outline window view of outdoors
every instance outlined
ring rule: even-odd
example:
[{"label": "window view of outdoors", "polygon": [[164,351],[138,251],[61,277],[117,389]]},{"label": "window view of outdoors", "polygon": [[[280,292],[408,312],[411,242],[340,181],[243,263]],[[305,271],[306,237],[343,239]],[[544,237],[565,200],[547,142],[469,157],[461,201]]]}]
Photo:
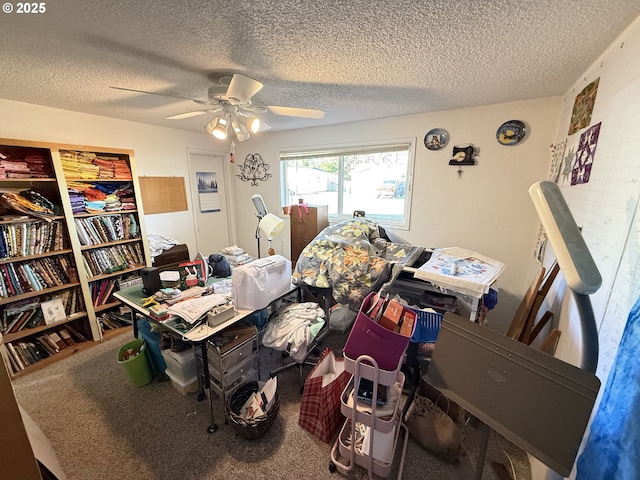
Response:
[{"label": "window view of outdoors", "polygon": [[384,151],[350,154],[314,155],[310,153],[286,154],[285,159],[286,197],[289,204],[295,204],[301,199],[308,204],[329,205],[329,215],[352,217],[354,210],[364,210],[367,217],[378,217],[392,223],[402,222],[405,214],[405,203],[407,194],[406,181],[408,176],[409,158],[409,145],[404,145],[391,151]]}]

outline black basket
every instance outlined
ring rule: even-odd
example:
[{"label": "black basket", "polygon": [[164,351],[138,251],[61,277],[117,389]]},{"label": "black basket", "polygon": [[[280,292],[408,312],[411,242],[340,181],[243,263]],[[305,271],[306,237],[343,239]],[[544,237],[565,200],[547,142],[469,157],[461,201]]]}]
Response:
[{"label": "black basket", "polygon": [[238,386],[228,398],[227,401],[225,414],[229,424],[231,424],[238,435],[250,440],[259,438],[268,430],[274,421],[278,414],[279,408],[279,397],[276,390],[273,404],[267,413],[259,417],[248,419],[241,418],[239,415],[240,410],[252,393],[259,391],[259,386],[257,381],[252,381]]}]

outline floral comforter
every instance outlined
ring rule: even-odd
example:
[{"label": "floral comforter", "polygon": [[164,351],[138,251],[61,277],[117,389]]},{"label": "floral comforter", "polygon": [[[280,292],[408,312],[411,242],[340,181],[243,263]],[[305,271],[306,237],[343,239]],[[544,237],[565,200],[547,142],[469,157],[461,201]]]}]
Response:
[{"label": "floral comforter", "polygon": [[416,246],[393,243],[381,238],[378,224],[366,218],[355,218],[327,227],[314,238],[303,250],[298,259],[293,273],[292,282],[297,285],[303,285],[332,290],[332,296],[336,302],[349,305],[350,309],[357,311],[364,297],[372,291],[377,291],[387,282],[391,281],[400,273],[403,265],[410,265],[417,259],[424,249]]}]

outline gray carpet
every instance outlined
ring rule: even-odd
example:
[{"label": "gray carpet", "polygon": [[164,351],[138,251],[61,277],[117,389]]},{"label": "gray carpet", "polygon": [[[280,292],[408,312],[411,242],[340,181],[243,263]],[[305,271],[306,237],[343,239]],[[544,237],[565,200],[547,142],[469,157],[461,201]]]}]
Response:
[{"label": "gray carpet", "polygon": [[[132,338],[125,334],[78,353],[73,356],[14,381],[14,389],[19,402],[47,435],[69,480],[92,480],[96,479],[135,480],[177,479],[188,480],[231,479],[235,480],[284,479],[367,479],[367,470],[356,465],[351,472],[328,472],[332,445],[323,443],[298,426],[300,393],[297,367],[278,374],[280,405],[279,415],[269,431],[259,439],[249,441],[237,436],[231,426],[224,423],[224,409],[220,400],[214,397],[214,414],[220,429],[212,434],[208,433],[207,401],[198,402],[195,394],[182,395],[170,382],[154,381],[145,387],[134,388],[123,368],[116,361],[117,351]],[[465,455],[459,464],[453,465],[428,452],[411,439],[408,444],[402,479],[474,479],[479,431],[470,424],[465,427]],[[531,478],[526,454],[499,435],[492,432],[482,480],[499,480],[490,463],[499,462],[511,470],[509,458],[513,461],[517,480],[527,480]],[[262,378],[266,378],[270,369],[286,360],[278,353],[262,347],[260,355]],[[388,479],[397,477],[400,452],[398,448]]]}]

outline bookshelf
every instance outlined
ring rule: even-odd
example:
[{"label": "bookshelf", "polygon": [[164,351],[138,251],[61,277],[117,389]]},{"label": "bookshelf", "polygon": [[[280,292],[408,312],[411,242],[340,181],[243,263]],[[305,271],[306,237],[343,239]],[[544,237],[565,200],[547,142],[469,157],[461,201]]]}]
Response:
[{"label": "bookshelf", "polygon": [[[0,307],[2,326],[0,350],[15,377],[51,363],[91,344],[119,333],[102,328],[115,325],[104,316],[122,304],[111,296],[118,288],[119,282],[139,275],[139,270],[148,266],[150,257],[133,151],[129,150],[6,139],[0,139],[0,190],[3,194],[0,210]],[[44,198],[34,209],[42,205],[51,207],[50,212],[20,209],[21,193],[32,189]],[[44,302],[50,300],[61,301],[64,309],[62,317],[52,322],[46,318]],[[128,331],[127,326],[117,330]]]}]

